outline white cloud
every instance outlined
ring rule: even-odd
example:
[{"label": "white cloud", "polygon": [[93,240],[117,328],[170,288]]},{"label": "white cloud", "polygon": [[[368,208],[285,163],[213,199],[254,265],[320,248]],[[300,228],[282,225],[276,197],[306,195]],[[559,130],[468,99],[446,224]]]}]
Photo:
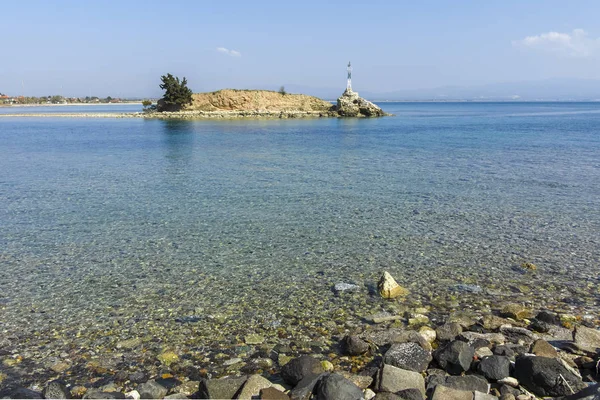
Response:
[{"label": "white cloud", "polygon": [[241,57],[241,53],[235,50],[231,50],[223,47],[218,47],[216,50],[221,53],[223,53],[233,57]]},{"label": "white cloud", "polygon": [[600,38],[592,38],[582,29],[574,29],[571,33],[549,32],[527,37],[521,40],[513,41],[514,46],[522,47],[554,53],[560,55],[572,57],[589,57],[594,55],[600,53]]}]

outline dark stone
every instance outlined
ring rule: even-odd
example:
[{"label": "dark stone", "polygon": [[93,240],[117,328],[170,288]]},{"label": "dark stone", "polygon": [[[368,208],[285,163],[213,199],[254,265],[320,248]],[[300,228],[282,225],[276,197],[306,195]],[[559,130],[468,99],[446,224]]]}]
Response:
[{"label": "dark stone", "polygon": [[462,333],[462,329],[461,325],[455,322],[447,323],[437,327],[436,330],[436,337],[438,341],[442,342],[455,340],[457,336],[458,336]]},{"label": "dark stone", "polygon": [[183,383],[179,380],[175,378],[158,378],[154,381],[168,390],[172,389],[182,384]]},{"label": "dark stone", "polygon": [[48,382],[44,388],[42,392],[43,398],[48,399],[71,399],[71,394],[64,381],[58,380],[53,380],[55,381]]},{"label": "dark stone", "polygon": [[304,355],[291,360],[281,368],[281,375],[285,382],[291,385],[295,386],[306,377],[317,375],[324,372],[320,362],[312,357]]},{"label": "dark stone", "polygon": [[148,377],[144,372],[138,371],[129,375],[129,379],[132,383],[136,383],[138,384],[146,382],[148,379]]},{"label": "dark stone", "polygon": [[525,328],[504,326],[500,328],[500,332],[504,335],[507,341],[517,344],[528,346],[532,344],[538,337],[532,332]]},{"label": "dark stone", "polygon": [[488,382],[483,377],[476,375],[467,375],[463,376],[449,376],[445,378],[445,382],[441,385],[454,389],[464,391],[477,391],[485,393],[489,392],[488,391]]},{"label": "dark stone", "polygon": [[43,399],[42,395],[39,393],[26,388],[18,388],[10,393],[9,398],[14,399]]},{"label": "dark stone", "polygon": [[375,379],[379,371],[379,367],[372,365],[366,364],[368,365],[363,368],[364,369],[357,374],[360,376],[368,376]]},{"label": "dark stone", "polygon": [[331,374],[322,378],[318,384],[317,393],[317,400],[361,400],[363,396],[362,390],[352,382],[337,374]]},{"label": "dark stone", "polygon": [[115,383],[116,382],[123,382],[127,380],[128,380],[129,374],[129,372],[124,370],[120,370],[122,371],[118,371],[114,376]]},{"label": "dark stone", "polygon": [[103,392],[99,390],[95,389],[90,389],[83,397],[83,399],[92,399],[96,400],[103,399],[125,399],[125,395],[123,393],[117,392]]},{"label": "dark stone", "polygon": [[[477,338],[466,342],[474,349],[479,349],[484,347],[488,347],[488,349],[491,345],[490,341],[487,340],[482,338]],[[463,340],[463,338],[459,336],[459,340]]]},{"label": "dark stone", "polygon": [[548,332],[550,328],[548,323],[544,321],[542,321],[536,318],[535,318],[531,320],[531,322],[528,328],[536,332],[544,333]]},{"label": "dark stone", "polygon": [[472,332],[481,333],[486,333],[486,329],[481,325],[477,323],[477,324],[470,325],[467,330]]},{"label": "dark stone", "polygon": [[505,342],[505,338],[502,334],[494,333],[480,333],[468,331],[461,333],[457,339],[467,342],[470,346],[477,349],[483,347],[488,347],[492,344],[499,344]]},{"label": "dark stone", "polygon": [[444,384],[446,379],[445,375],[440,375],[436,374],[434,375],[430,375],[427,377],[426,384],[426,389],[428,393],[434,389],[437,385]]},{"label": "dark stone", "polygon": [[200,381],[198,396],[202,399],[233,399],[238,393],[245,383],[248,377],[246,375],[241,377],[230,377],[218,379],[204,380]]},{"label": "dark stone", "polygon": [[376,396],[371,400],[402,400],[402,398],[397,395],[393,393],[385,392],[380,392],[376,394]]},{"label": "dark stone", "polygon": [[510,374],[510,360],[507,356],[503,356],[493,355],[495,356],[486,357],[481,360],[478,366],[478,372],[482,375],[487,379],[494,381],[502,379],[508,377]]},{"label": "dark stone", "polygon": [[475,349],[464,342],[459,340],[456,340],[449,343],[445,346],[435,351],[433,356],[439,365],[450,374],[457,375],[469,370],[475,351]]},{"label": "dark stone", "polygon": [[421,392],[418,389],[414,388],[408,388],[410,389],[405,389],[398,392],[396,392],[396,394],[400,399],[405,400],[423,400],[423,396]]},{"label": "dark stone", "polygon": [[581,375],[584,382],[593,383],[598,383],[598,377],[595,370],[591,369],[580,369],[579,371]]},{"label": "dark stone", "polygon": [[383,363],[386,364],[395,366],[399,368],[420,372],[425,371],[432,360],[431,352],[424,350],[418,343],[408,342],[406,343],[401,343],[393,344],[383,357]]},{"label": "dark stone", "polygon": [[533,356],[520,356],[516,361],[514,375],[525,388],[530,391],[539,396],[550,396],[554,397],[561,396],[566,396],[572,394],[571,387],[575,392],[584,389],[587,385],[571,372],[556,359],[552,358]]},{"label": "dark stone", "polygon": [[329,374],[325,373],[315,375],[308,375],[303,379],[290,391],[289,396],[291,400],[309,400],[312,396],[317,386],[321,379],[322,379]]},{"label": "dark stone", "polygon": [[270,388],[265,388],[260,390],[260,394],[259,398],[265,400],[288,400],[290,399],[288,395],[272,387],[268,387]]},{"label": "dark stone", "polygon": [[[290,346],[283,344],[279,343],[281,344],[274,345],[276,346],[272,349],[274,350],[276,354],[283,353],[285,354],[293,352]],[[277,360],[277,357],[273,357],[274,361]]]},{"label": "dark stone", "polygon": [[536,315],[535,319],[546,323],[552,325],[556,325],[560,326],[561,324],[559,316],[555,313],[547,311],[541,311]]},{"label": "dark stone", "polygon": [[347,335],[349,336],[344,337],[342,344],[343,351],[347,354],[353,356],[365,354],[369,351],[370,347],[368,343],[357,336]]},{"label": "dark stone", "polygon": [[519,357],[518,356],[527,354],[529,352],[530,346],[525,346],[514,344],[509,344],[511,343],[507,344],[508,348],[509,348],[515,353],[515,357]]},{"label": "dark stone", "polygon": [[499,346],[495,346],[492,350],[492,354],[500,356],[505,356],[512,360],[514,360],[515,356],[515,352],[509,347],[505,345],[497,345]]},{"label": "dark stone", "polygon": [[168,389],[158,383],[154,381],[150,381],[141,384],[136,388],[142,399],[161,399],[165,397],[168,391]]},{"label": "dark stone", "polygon": [[503,395],[511,394],[515,397],[522,393],[521,392],[519,389],[518,389],[505,384],[500,387],[500,394]]},{"label": "dark stone", "polygon": [[190,381],[200,381],[203,379],[203,375],[200,373],[200,369],[196,367],[192,366],[185,366],[183,369],[183,375],[187,377]]},{"label": "dark stone", "polygon": [[600,400],[600,384],[595,384],[584,389],[576,393],[563,398],[563,400]]}]

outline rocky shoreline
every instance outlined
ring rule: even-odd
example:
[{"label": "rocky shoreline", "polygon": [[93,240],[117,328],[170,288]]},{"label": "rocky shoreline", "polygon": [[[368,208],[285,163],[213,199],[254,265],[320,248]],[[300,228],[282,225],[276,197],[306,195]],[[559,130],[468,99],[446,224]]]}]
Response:
[{"label": "rocky shoreline", "polygon": [[18,117],[55,118],[135,118],[172,120],[170,119],[201,120],[208,119],[212,120],[259,119],[293,119],[316,118],[336,118],[343,117],[335,111],[271,111],[257,110],[255,111],[190,111],[168,112],[150,112],[128,113],[14,113],[0,114],[0,118]]},{"label": "rocky shoreline", "polygon": [[[336,399],[488,399],[521,400],[548,397],[574,400],[600,397],[600,389],[597,384],[600,342],[600,333],[591,321],[547,310],[535,310],[519,303],[507,303],[496,313],[471,313],[466,311],[434,316],[436,311],[425,307],[404,307],[409,301],[410,291],[398,285],[390,274],[384,272],[374,293],[359,295],[382,299],[389,304],[386,311],[366,317],[359,323],[337,318],[314,330],[321,332],[311,340],[290,339],[289,332],[277,329],[272,335],[262,333],[246,334],[234,343],[221,343],[221,353],[208,355],[197,345],[193,355],[175,347],[165,348],[157,354],[150,351],[151,339],[134,338],[118,342],[119,358],[105,359],[100,348],[75,363],[73,356],[77,349],[56,358],[48,368],[28,364],[27,357],[7,351],[8,346],[0,347],[3,361],[0,371],[0,398],[193,398]],[[330,288],[341,299],[360,292],[360,286],[341,282]],[[463,290],[476,290],[474,284],[470,287]]]},{"label": "rocky shoreline", "polygon": [[188,111],[166,112],[148,112],[126,113],[14,113],[0,114],[0,117],[27,117],[70,118],[132,118],[155,119],[187,119],[191,120],[198,119],[277,119],[310,118],[338,117],[337,113],[333,112],[313,111],[264,111],[262,110],[250,111]]}]

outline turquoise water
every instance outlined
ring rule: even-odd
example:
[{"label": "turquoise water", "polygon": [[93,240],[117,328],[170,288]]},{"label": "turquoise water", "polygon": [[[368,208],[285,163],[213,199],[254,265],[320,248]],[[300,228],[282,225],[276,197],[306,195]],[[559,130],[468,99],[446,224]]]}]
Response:
[{"label": "turquoise water", "polygon": [[[190,328],[198,341],[215,347],[234,342],[250,331],[272,336],[275,329],[287,329],[290,334],[315,340],[314,330],[332,320],[341,328],[375,312],[397,306],[368,294],[384,269],[411,291],[407,306],[431,306],[431,316],[458,310],[495,310],[505,302],[522,302],[535,309],[548,308],[587,316],[599,311],[600,236],[600,103],[381,103],[385,111],[397,114],[391,118],[237,121],[175,121],[128,119],[1,118],[0,122],[0,327],[11,340],[0,344],[39,360],[45,355],[32,349],[42,341],[55,350],[74,345],[113,348],[117,341],[150,333],[155,339],[157,352],[166,343],[190,347]],[[357,283],[363,291],[336,296],[330,288],[337,282]],[[481,286],[480,293],[460,293],[453,288],[462,283]],[[526,273],[519,267],[524,262],[536,263],[538,271]],[[62,340],[39,339],[50,332],[59,332]]]}]

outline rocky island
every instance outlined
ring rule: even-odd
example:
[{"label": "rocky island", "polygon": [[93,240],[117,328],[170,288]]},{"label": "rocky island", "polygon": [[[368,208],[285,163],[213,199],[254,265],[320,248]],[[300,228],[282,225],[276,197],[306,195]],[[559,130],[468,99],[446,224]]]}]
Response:
[{"label": "rocky island", "polygon": [[192,104],[184,106],[180,111],[169,111],[162,101],[158,102],[157,111],[147,113],[143,116],[151,118],[182,118],[186,119],[201,118],[223,118],[227,119],[240,118],[294,118],[317,117],[376,117],[389,115],[376,105],[360,97],[356,91],[346,90],[337,100],[336,104],[315,97],[302,94],[292,94],[263,90],[247,90],[226,89],[213,92],[192,94]]},{"label": "rocky island", "polygon": [[357,92],[346,90],[337,100],[336,104],[308,95],[283,93],[265,90],[249,90],[226,89],[213,92],[192,94],[192,102],[175,111],[169,110],[162,99],[158,101],[156,109],[132,113],[12,113],[0,114],[0,117],[68,117],[91,118],[138,118],[161,119],[225,119],[266,118],[271,119],[337,117],[377,117],[389,115],[376,105],[360,97]]}]

